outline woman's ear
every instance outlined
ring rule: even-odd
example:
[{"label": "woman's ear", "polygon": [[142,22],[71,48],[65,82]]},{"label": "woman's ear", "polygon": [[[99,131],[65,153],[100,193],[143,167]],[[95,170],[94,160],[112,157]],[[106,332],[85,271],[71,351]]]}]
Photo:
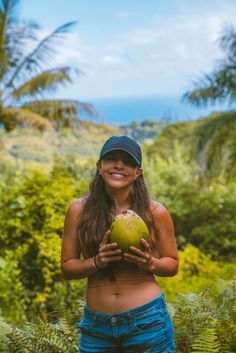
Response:
[{"label": "woman's ear", "polygon": [[138,168],[137,171],[136,178],[140,176],[141,174],[142,176],[143,170],[142,168]]}]

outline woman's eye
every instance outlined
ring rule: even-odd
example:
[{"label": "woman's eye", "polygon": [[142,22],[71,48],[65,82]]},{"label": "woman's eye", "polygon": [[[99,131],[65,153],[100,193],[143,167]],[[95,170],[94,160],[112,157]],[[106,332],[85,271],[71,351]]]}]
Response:
[{"label": "woman's eye", "polygon": [[135,166],[136,164],[132,159],[128,158],[129,159],[125,159],[123,162],[128,165],[131,166]]}]

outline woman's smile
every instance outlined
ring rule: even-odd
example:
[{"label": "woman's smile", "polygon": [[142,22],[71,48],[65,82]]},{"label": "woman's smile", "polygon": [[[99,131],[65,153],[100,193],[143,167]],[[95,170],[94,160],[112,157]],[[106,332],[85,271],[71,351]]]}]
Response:
[{"label": "woman's smile", "polygon": [[113,178],[117,180],[121,180],[125,178],[127,176],[123,173],[119,172],[111,172],[110,174]]},{"label": "woman's smile", "polygon": [[135,161],[127,152],[121,151],[114,151],[107,154],[97,165],[101,176],[107,187],[116,189],[125,188],[131,188],[132,184],[141,173],[141,168],[138,167]]}]

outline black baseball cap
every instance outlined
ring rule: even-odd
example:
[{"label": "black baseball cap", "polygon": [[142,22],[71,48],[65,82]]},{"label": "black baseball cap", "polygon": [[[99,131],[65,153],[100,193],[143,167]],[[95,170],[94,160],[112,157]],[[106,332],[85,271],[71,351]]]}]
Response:
[{"label": "black baseball cap", "polygon": [[142,156],[141,149],[138,143],[133,139],[127,136],[112,136],[106,141],[101,150],[99,158],[100,160],[109,152],[117,150],[121,150],[127,152],[137,163],[140,168],[142,163]]}]

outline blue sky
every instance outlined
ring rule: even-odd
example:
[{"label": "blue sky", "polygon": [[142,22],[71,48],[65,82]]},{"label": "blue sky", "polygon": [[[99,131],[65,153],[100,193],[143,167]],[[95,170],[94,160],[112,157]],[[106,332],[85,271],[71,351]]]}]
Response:
[{"label": "blue sky", "polygon": [[60,47],[54,65],[73,65],[84,73],[73,84],[57,94],[60,96],[82,100],[103,97],[122,97],[152,95],[173,95],[180,96],[190,87],[192,82],[203,72],[210,72],[216,63],[223,55],[216,41],[225,26],[235,24],[236,14],[236,1],[230,0],[127,0],[113,1],[109,0],[42,0],[38,1],[21,0],[20,13],[21,18],[37,22],[41,27],[41,35],[47,34],[58,26],[71,21],[79,21],[72,33],[68,35],[64,45]]}]

